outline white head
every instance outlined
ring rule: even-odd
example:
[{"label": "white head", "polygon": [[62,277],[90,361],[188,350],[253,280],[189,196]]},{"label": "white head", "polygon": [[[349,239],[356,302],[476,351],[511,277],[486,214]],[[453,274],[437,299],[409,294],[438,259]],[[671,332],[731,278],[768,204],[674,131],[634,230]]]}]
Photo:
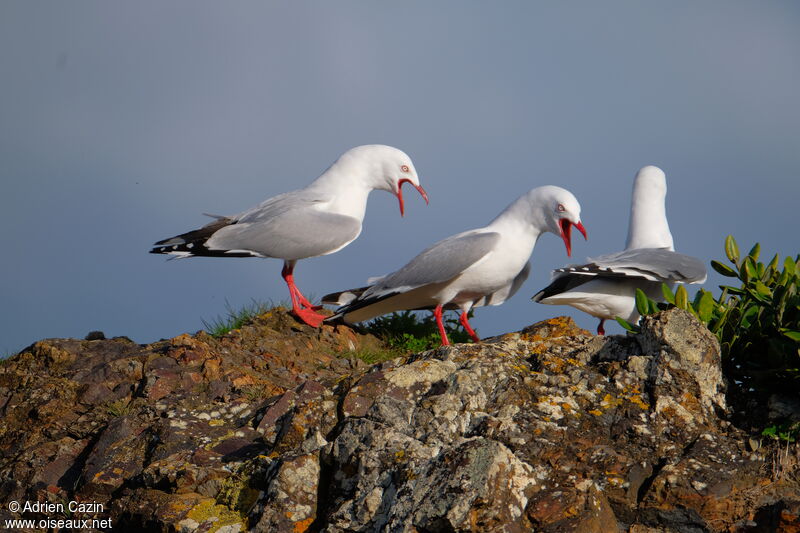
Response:
[{"label": "white head", "polygon": [[665,174],[660,168],[651,165],[641,168],[637,173],[633,186],[628,236],[625,249],[650,248],[663,248],[674,249],[673,240],[667,221],[665,209],[665,202],[667,190]]},{"label": "white head", "polygon": [[409,183],[415,187],[428,204],[428,198],[427,194],[420,184],[416,170],[409,156],[399,149],[384,145],[362,145],[349,150],[342,155],[332,168],[361,176],[366,186],[378,190],[385,190],[396,195],[399,202],[401,215],[404,215],[404,203],[402,193],[402,184]]},{"label": "white head", "polygon": [[560,187],[554,186],[543,186],[532,190],[538,197],[547,230],[561,237],[564,242],[568,257],[571,256],[571,228],[574,225],[588,241],[588,236],[580,218],[581,207],[578,201],[572,193]]},{"label": "white head", "polygon": [[497,217],[494,221],[511,220],[521,220],[532,225],[539,232],[550,232],[559,236],[564,242],[568,256],[571,256],[571,227],[574,226],[588,239],[586,231],[580,219],[580,205],[574,195],[565,189],[555,186],[542,186],[531,190],[509,206],[506,210]]}]

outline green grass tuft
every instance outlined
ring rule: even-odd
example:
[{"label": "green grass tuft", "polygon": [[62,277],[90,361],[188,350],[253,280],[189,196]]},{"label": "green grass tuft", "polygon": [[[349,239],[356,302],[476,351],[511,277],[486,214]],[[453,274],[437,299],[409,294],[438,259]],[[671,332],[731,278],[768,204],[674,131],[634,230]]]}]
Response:
[{"label": "green grass tuft", "polygon": [[[428,312],[421,318],[420,312],[408,311],[402,311],[379,317],[365,325],[368,332],[383,340],[391,348],[398,350],[403,353],[415,353],[435,348],[441,345],[441,339],[434,319]],[[462,343],[471,342],[471,338],[463,328],[457,318],[447,317],[443,320],[447,335],[452,343]]]},{"label": "green grass tuft", "polygon": [[248,401],[253,402],[265,399],[269,397],[273,394],[272,389],[263,385],[259,385],[250,385],[242,387],[241,391],[243,395]]},{"label": "green grass tuft", "polygon": [[106,411],[110,416],[115,417],[119,417],[124,416],[132,412],[132,407],[127,399],[123,398],[118,400],[109,402],[106,406]]},{"label": "green grass tuft", "polygon": [[218,338],[223,336],[233,330],[238,329],[256,317],[277,306],[273,303],[266,303],[253,300],[250,304],[238,309],[234,309],[226,300],[225,307],[225,314],[218,316],[210,321],[202,320],[205,330],[212,336]]},{"label": "green grass tuft", "polygon": [[407,355],[407,352],[403,350],[394,348],[389,348],[384,350],[378,349],[362,349],[341,353],[340,356],[345,356],[359,359],[370,365],[390,360]]},{"label": "green grass tuft", "polygon": [[[363,348],[352,351],[340,352],[335,355],[341,357],[351,357],[359,359],[370,365],[406,356],[439,347],[442,343],[435,321],[432,317],[411,311],[402,311],[376,318],[365,325],[365,331],[377,337],[385,344],[385,348]],[[451,342],[460,343],[471,342],[469,335],[465,332],[457,319],[448,318],[444,320],[446,332]]]}]

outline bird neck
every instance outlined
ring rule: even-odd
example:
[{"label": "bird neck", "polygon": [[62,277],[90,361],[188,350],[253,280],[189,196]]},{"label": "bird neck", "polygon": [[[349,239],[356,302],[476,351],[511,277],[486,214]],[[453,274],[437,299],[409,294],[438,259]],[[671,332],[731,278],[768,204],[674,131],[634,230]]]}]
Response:
[{"label": "bird neck", "polygon": [[380,167],[377,163],[361,161],[357,161],[345,154],[330,167],[305,189],[331,198],[324,208],[328,211],[349,216],[363,220],[366,208],[368,195],[373,189],[384,188],[391,190],[376,176],[380,176]]},{"label": "bird neck", "polygon": [[625,249],[650,248],[667,248],[674,251],[673,239],[669,227],[666,215],[664,194],[654,193],[643,188],[634,187],[631,207],[628,236]]},{"label": "bird neck", "polygon": [[337,185],[330,183],[324,183],[314,187],[313,191],[318,192],[325,195],[328,199],[324,206],[326,211],[352,217],[362,221],[365,215],[368,196],[371,189],[351,181],[347,181]]},{"label": "bird neck", "polygon": [[522,246],[530,245],[531,250],[544,230],[539,226],[543,226],[533,216],[528,203],[518,199],[509,206],[489,223],[487,229],[500,233],[501,235],[511,237]]}]

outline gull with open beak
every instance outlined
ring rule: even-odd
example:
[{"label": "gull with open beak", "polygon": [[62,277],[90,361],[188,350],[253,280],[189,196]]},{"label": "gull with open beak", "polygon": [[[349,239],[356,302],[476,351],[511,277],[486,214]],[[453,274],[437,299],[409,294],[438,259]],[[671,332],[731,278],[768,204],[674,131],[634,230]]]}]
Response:
[{"label": "gull with open beak", "polygon": [[442,319],[444,309],[460,309],[460,322],[474,341],[480,340],[468,322],[468,313],[474,307],[485,305],[499,305],[516,292],[527,277],[530,267],[528,262],[538,238],[547,231],[563,238],[568,256],[571,252],[571,227],[575,226],[586,238],[586,231],[580,219],[580,204],[568,190],[554,186],[544,186],[533,189],[516,200],[486,226],[454,235],[432,245],[394,273],[372,280],[370,286],[331,294],[322,298],[323,303],[341,306],[329,320],[341,319],[348,323],[360,322],[398,310],[433,310],[443,345],[449,344]]},{"label": "gull with open beak", "polygon": [[646,166],[639,170],[634,181],[631,206],[628,237],[625,250],[589,259],[586,264],[568,266],[554,270],[551,283],[531,298],[538,303],[553,305],[569,305],[600,319],[597,329],[599,336],[605,333],[604,320],[619,317],[631,322],[638,321],[639,315],[635,301],[636,288],[640,289],[652,299],[663,300],[661,285],[666,282],[670,287],[677,283],[703,283],[706,279],[706,268],[700,260],[674,251],[673,238],[666,218],[665,201],[667,189],[664,171],[654,166]]},{"label": "gull with open beak", "polygon": [[296,262],[301,259],[330,254],[342,249],[358,237],[361,232],[369,193],[373,190],[385,190],[397,196],[402,217],[404,213],[403,184],[410,183],[428,203],[427,194],[420,184],[415,168],[409,156],[399,149],[383,145],[364,145],[348,150],[320,176],[305,188],[285,193],[268,199],[257,206],[232,216],[214,216],[215,220],[199,229],[157,242],[150,252],[181,257],[203,256],[220,257],[267,257],[284,259],[282,275],[289,289],[294,314],[308,325],[318,328],[325,316],[315,312],[321,307],[312,305],[295,285],[293,273]]}]

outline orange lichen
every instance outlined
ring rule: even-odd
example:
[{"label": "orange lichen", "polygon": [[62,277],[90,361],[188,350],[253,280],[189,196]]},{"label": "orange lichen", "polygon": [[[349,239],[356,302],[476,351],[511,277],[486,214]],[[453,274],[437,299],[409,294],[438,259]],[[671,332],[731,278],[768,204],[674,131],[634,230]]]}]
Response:
[{"label": "orange lichen", "polygon": [[618,406],[622,404],[624,401],[618,398],[614,398],[612,395],[607,393],[601,402],[601,406],[608,408]]},{"label": "orange lichen", "polygon": [[541,355],[547,351],[547,345],[541,342],[530,348],[530,352],[537,355]]},{"label": "orange lichen", "polygon": [[293,529],[293,533],[304,533],[310,526],[314,520],[313,516],[308,518],[294,523]]},{"label": "orange lichen", "polygon": [[648,403],[644,402],[641,398],[640,394],[634,394],[630,395],[624,397],[630,401],[630,402],[644,410],[648,410],[650,406]]},{"label": "orange lichen", "polygon": [[685,408],[690,411],[699,411],[702,409],[698,400],[692,393],[688,392],[684,392],[680,398],[679,404]]}]

